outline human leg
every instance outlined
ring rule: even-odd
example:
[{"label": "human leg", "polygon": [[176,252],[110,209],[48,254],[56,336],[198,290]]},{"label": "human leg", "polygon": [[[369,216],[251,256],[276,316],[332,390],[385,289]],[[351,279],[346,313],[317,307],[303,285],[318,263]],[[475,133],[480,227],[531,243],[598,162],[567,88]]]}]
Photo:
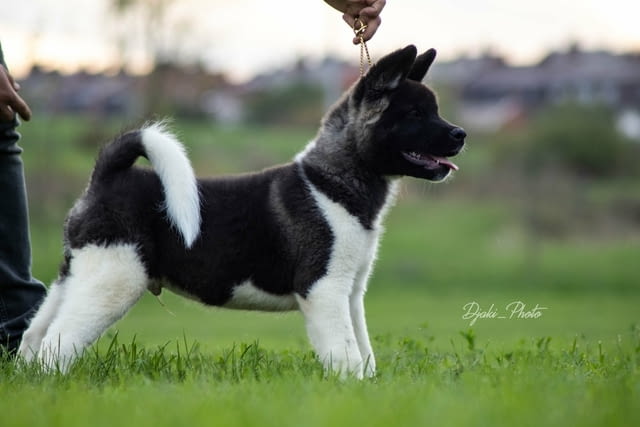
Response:
[{"label": "human leg", "polygon": [[31,254],[25,181],[22,161],[20,157],[22,150],[17,144],[20,136],[16,130],[19,121],[15,118],[11,122],[0,122],[0,348],[4,348],[10,352],[15,351],[32,315],[45,294],[45,286],[31,276]]}]

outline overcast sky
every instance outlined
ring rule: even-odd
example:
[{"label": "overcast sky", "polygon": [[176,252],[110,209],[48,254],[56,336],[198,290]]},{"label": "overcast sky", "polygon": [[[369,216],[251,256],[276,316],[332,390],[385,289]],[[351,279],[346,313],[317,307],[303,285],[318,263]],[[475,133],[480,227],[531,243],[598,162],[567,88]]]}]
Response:
[{"label": "overcast sky", "polygon": [[[539,0],[533,1],[501,0],[389,0],[382,15],[383,25],[368,46],[374,59],[392,50],[413,43],[422,51],[432,46],[438,49],[440,58],[451,59],[461,54],[476,55],[488,49],[503,55],[516,65],[538,61],[547,50],[565,49],[571,42],[579,42],[584,48],[640,52],[640,2],[633,0]],[[242,79],[273,66],[290,62],[300,55],[317,59],[329,53],[356,61],[360,52],[351,42],[352,34],[337,12],[320,0],[174,0],[169,10],[169,20],[160,32],[175,54],[187,60],[197,60]],[[0,38],[6,58],[16,75],[22,73],[33,60],[66,70],[73,70],[80,67],[98,70],[117,62],[122,44],[129,47],[127,62],[143,69],[148,60],[148,49],[141,44],[140,18],[115,19],[109,8],[110,0],[0,0]]]}]

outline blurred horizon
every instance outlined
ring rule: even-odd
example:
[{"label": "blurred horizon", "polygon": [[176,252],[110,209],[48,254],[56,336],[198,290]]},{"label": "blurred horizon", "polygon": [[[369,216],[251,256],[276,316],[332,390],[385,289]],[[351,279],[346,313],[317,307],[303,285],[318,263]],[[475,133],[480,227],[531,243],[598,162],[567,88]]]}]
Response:
[{"label": "blurred horizon", "polygon": [[[123,69],[136,73],[148,73],[159,60],[185,64],[198,64],[210,71],[222,73],[236,83],[246,81],[268,70],[295,62],[297,58],[317,59],[330,57],[357,62],[360,50],[351,43],[352,34],[338,12],[319,0],[302,2],[290,0],[271,2],[252,0],[225,2],[217,0],[97,0],[90,2],[79,0],[48,1],[34,0],[9,5],[7,0],[0,0],[1,10],[12,10],[0,16],[0,37],[7,62],[16,77],[21,78],[36,64],[67,73],[79,71],[102,72]],[[575,2],[564,0],[513,4],[507,0],[478,1],[463,0],[446,3],[405,0],[388,2],[381,16],[383,23],[369,45],[374,60],[406,44],[416,44],[421,51],[434,46],[439,52],[440,61],[449,61],[463,56],[478,57],[489,52],[514,65],[538,63],[549,52],[566,50],[574,44],[588,50],[604,50],[616,53],[640,53],[640,34],[635,30],[634,17],[640,13],[640,7],[620,0],[606,2],[586,1],[576,7]]]}]

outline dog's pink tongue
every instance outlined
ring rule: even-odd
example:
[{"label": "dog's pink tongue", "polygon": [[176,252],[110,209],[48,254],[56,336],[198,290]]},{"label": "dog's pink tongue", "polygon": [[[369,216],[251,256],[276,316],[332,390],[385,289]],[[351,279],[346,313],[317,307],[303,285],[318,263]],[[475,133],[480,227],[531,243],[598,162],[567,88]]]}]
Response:
[{"label": "dog's pink tongue", "polygon": [[438,161],[438,163],[443,164],[447,166],[451,169],[455,171],[459,171],[459,167],[448,159],[444,157],[440,157],[431,155],[432,158]]}]

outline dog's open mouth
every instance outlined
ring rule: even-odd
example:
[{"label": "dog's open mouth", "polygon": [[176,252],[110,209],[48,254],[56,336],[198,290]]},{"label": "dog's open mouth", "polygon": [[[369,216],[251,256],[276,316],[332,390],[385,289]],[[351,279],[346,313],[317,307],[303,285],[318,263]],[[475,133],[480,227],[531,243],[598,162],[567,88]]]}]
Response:
[{"label": "dog's open mouth", "polygon": [[455,171],[460,170],[458,166],[445,157],[435,156],[435,155],[419,153],[414,151],[408,152],[403,151],[402,154],[408,161],[417,165],[422,166],[428,169],[435,169],[442,165],[446,166],[450,169]]}]

